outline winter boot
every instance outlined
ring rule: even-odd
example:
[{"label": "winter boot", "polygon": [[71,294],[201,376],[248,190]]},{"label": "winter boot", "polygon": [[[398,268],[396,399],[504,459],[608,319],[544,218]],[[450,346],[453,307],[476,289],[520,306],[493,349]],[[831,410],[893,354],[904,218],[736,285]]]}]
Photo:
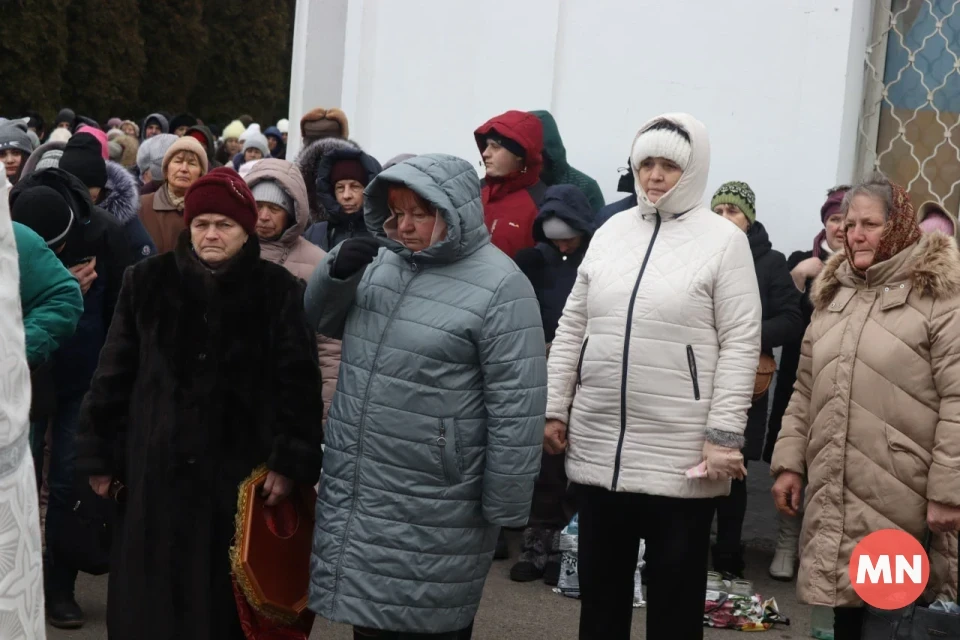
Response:
[{"label": "winter boot", "polygon": [[744,559],[744,545],[741,544],[736,550],[723,549],[716,545],[713,546],[711,552],[714,570],[722,575],[725,580],[743,579],[745,566]]},{"label": "winter boot", "polygon": [[83,612],[72,593],[56,593],[47,595],[46,600],[46,611],[49,623],[53,627],[60,629],[78,629],[82,627],[85,621]]},{"label": "winter boot", "polygon": [[779,514],[779,528],[777,545],[773,559],[769,568],[769,575],[774,579],[788,582],[793,580],[798,553],[799,540],[802,521],[802,515],[788,516]]},{"label": "winter boot", "polygon": [[540,579],[543,575],[548,556],[547,537],[548,532],[539,528],[528,527],[523,533],[523,539],[521,545],[521,551],[518,562],[511,568],[510,575],[511,580],[518,582],[528,582]]},{"label": "winter boot", "polygon": [[499,532],[495,549],[494,560],[503,560],[509,558],[509,549],[504,530],[502,527]]},{"label": "winter boot", "polygon": [[560,535],[560,530],[554,530],[549,537],[548,555],[546,563],[544,567],[543,580],[546,585],[551,586],[557,586],[558,584],[561,571],[561,565],[562,553],[559,547]]}]

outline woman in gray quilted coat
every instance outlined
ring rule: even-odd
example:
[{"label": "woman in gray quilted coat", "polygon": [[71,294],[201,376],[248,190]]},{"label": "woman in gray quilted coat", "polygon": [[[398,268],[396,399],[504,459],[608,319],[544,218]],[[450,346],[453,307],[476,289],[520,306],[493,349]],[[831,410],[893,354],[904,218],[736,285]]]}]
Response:
[{"label": "woman in gray quilted coat", "polygon": [[509,258],[492,245],[484,224],[478,176],[469,162],[452,156],[439,154],[414,157],[381,173],[365,190],[365,223],[374,237],[348,239],[326,256],[310,279],[304,305],[317,333],[343,339],[341,372],[326,431],[325,467],[320,485],[311,573],[309,607],[325,618],[354,625],[355,638],[455,638],[473,624],[500,527],[525,525],[540,460],[546,396],[544,339],[537,300],[529,282]]}]

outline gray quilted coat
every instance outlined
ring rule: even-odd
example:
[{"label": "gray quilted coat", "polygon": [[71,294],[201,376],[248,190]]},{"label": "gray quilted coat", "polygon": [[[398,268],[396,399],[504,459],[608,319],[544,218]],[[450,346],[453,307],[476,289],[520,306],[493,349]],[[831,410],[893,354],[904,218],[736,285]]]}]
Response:
[{"label": "gray quilted coat", "polygon": [[[525,525],[541,454],[546,396],[545,346],[537,300],[528,281],[510,259],[492,244],[484,225],[478,177],[470,164],[460,158],[439,154],[414,157],[381,173],[365,190],[365,223],[384,247],[369,268],[347,280],[333,280],[328,271],[340,250],[332,250],[311,277],[304,301],[309,319],[320,334],[343,338],[341,371],[326,430],[324,466],[317,506],[309,607],[328,620],[399,632],[442,633],[467,627],[477,611],[500,527]],[[392,183],[405,184],[437,207],[448,226],[447,238],[416,254],[386,236],[382,228],[389,215],[386,188]]]}]

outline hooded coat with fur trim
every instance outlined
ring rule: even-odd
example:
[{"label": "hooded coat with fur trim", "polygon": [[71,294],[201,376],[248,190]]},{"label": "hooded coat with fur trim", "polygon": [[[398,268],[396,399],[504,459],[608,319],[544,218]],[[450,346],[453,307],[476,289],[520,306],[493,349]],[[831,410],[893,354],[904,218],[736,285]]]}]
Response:
[{"label": "hooded coat with fur trim", "polygon": [[[302,237],[309,217],[307,191],[298,168],[291,163],[278,159],[262,159],[250,171],[244,179],[251,189],[257,184],[266,180],[275,181],[284,191],[294,204],[294,223],[276,240],[260,240],[262,258],[284,267],[295,276],[304,281],[308,280],[316,267],[327,253]],[[341,356],[341,345],[339,340],[317,335],[318,353],[322,376],[325,421],[336,388]]]},{"label": "hooded coat with fur trim", "polygon": [[[921,540],[925,534],[928,500],[960,508],[960,258],[954,240],[935,232],[858,277],[843,254],[832,256],[815,282],[811,295],[816,310],[803,341],[796,385],[773,453],[771,474],[790,471],[803,475],[807,483],[801,539],[797,594],[802,602],[831,606],[863,606],[850,583],[848,568],[855,545],[869,533],[886,528],[902,529]],[[957,536],[952,534],[934,534],[927,596],[944,593],[954,600],[957,582]]]},{"label": "hooded coat with fur trim", "polygon": [[97,205],[109,213],[122,227],[131,251],[132,260],[135,262],[157,254],[157,249],[139,218],[140,200],[139,186],[131,173],[115,161],[106,162],[107,178],[106,186]]},{"label": "hooded coat with fur trim", "polygon": [[493,118],[478,128],[474,133],[481,155],[485,150],[487,137],[494,133],[510,139],[521,145],[525,151],[525,167],[522,171],[503,177],[496,178],[488,176],[483,181],[482,195],[485,223],[490,232],[493,244],[513,258],[519,250],[535,246],[532,230],[546,187],[539,177],[543,163],[542,155],[544,140],[542,123],[534,114],[518,111],[509,111]]},{"label": "hooded coat with fur trim", "polygon": [[200,262],[192,250],[188,231],[182,232],[176,250],[141,262],[126,271],[115,315],[97,370],[81,411],[76,468],[81,475],[110,475],[124,483],[128,492],[112,549],[107,625],[110,637],[144,640],[242,638],[231,582],[228,551],[234,536],[239,484],[261,463],[298,483],[312,486],[320,476],[322,404],[314,334],[304,319],[302,285],[283,268],[260,259],[258,241],[252,236],[230,264],[214,272]]},{"label": "hooded coat with fur trim", "polygon": [[324,138],[313,143],[305,149],[297,161],[308,189],[311,217],[316,221],[303,236],[326,251],[331,250],[345,240],[354,237],[371,235],[364,222],[363,208],[354,214],[346,214],[336,199],[334,192],[335,185],[329,179],[335,162],[344,159],[357,159],[367,173],[369,183],[382,170],[379,161],[364,152],[356,143],[334,138]]}]

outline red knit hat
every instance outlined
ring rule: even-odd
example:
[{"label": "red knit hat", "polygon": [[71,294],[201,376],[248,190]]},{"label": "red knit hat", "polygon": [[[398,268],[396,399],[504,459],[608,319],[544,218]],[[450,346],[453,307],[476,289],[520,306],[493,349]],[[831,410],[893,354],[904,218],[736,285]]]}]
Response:
[{"label": "red knit hat", "polygon": [[223,215],[235,221],[250,235],[254,235],[258,213],[255,199],[249,188],[237,172],[228,167],[219,167],[197,180],[188,190],[185,197],[184,212],[184,222],[189,227],[192,219],[198,215],[211,213]]}]

